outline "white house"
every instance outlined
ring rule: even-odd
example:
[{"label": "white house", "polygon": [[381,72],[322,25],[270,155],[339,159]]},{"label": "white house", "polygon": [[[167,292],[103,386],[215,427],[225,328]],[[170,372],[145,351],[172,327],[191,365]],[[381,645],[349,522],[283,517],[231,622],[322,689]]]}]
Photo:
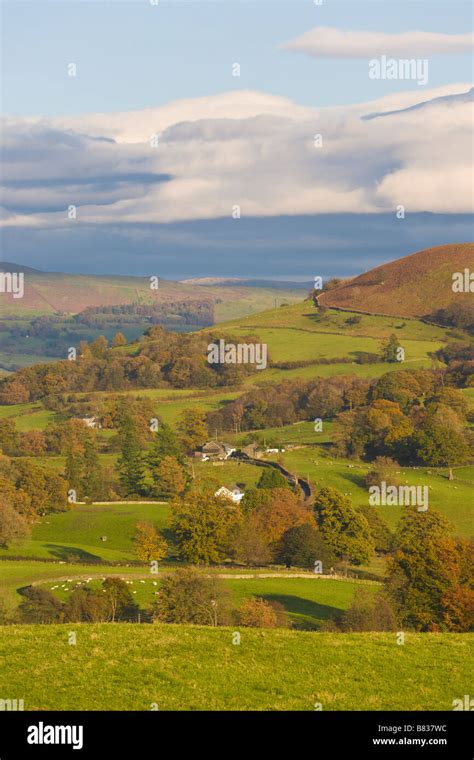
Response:
[{"label": "white house", "polygon": [[224,486],[220,487],[215,493],[215,497],[223,497],[235,503],[240,503],[240,502],[244,495],[244,493],[235,483],[229,489]]},{"label": "white house", "polygon": [[99,420],[95,417],[85,417],[87,418],[82,418],[82,422],[84,423],[86,427],[100,429],[102,426]]}]

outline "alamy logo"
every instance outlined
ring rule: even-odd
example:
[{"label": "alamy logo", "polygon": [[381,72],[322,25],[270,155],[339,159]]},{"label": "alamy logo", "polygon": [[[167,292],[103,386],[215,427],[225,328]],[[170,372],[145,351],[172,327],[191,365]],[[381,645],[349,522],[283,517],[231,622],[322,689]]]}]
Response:
[{"label": "alamy logo", "polygon": [[474,700],[468,695],[464,695],[463,699],[454,699],[452,703],[453,711],[474,711]]},{"label": "alamy logo", "polygon": [[459,272],[453,273],[452,278],[452,289],[454,293],[467,293],[471,292],[474,293],[474,272],[471,272],[468,268],[464,268],[464,272]]},{"label": "alamy logo", "polygon": [[208,355],[207,359],[209,364],[255,364],[258,370],[265,369],[267,365],[267,344],[254,343],[246,344],[237,344],[227,343],[221,338],[218,343],[212,343],[207,346]]},{"label": "alamy logo", "polygon": [[381,55],[380,59],[371,59],[369,62],[369,78],[376,80],[415,80],[419,86],[428,84],[428,69],[429,67],[427,59],[399,59],[389,58],[385,55]]},{"label": "alamy logo", "polygon": [[41,744],[65,744],[72,745],[73,749],[82,749],[83,745],[83,726],[61,726],[45,725],[42,721],[37,725],[32,725],[28,727],[27,743],[36,745]]},{"label": "alamy logo", "polygon": [[24,699],[0,699],[0,711],[24,711]]},{"label": "alamy logo", "polygon": [[24,273],[8,272],[0,272],[0,293],[9,293],[13,295],[13,298],[23,298],[24,294]]},{"label": "alamy logo", "polygon": [[382,481],[380,485],[374,485],[369,487],[369,504],[372,506],[416,506],[419,511],[427,511],[429,499],[428,486],[401,486],[387,485],[386,481]]}]

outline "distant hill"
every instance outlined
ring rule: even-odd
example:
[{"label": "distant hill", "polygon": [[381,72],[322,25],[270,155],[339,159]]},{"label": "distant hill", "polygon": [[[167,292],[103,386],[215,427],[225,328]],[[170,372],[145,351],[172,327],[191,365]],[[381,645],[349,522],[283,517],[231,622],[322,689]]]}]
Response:
[{"label": "distant hill", "polygon": [[467,268],[474,273],[474,242],[433,247],[377,267],[321,295],[320,303],[327,307],[335,307],[363,311],[374,314],[414,317],[428,316],[438,309],[446,308],[455,301],[473,299],[473,293],[454,293],[452,289],[452,273],[463,272]]},{"label": "distant hill", "polygon": [[170,303],[188,300],[212,300],[215,306],[216,321],[242,316],[275,306],[275,300],[293,303],[301,299],[301,289],[296,285],[283,290],[276,285],[252,283],[252,287],[238,281],[231,283],[206,285],[198,282],[177,282],[159,278],[159,290],[151,290],[149,277],[71,274],[41,271],[9,262],[0,262],[0,272],[24,272],[24,297],[16,300],[10,293],[0,293],[0,316],[21,316],[50,315],[59,313],[71,315],[79,313],[88,307],[134,304],[145,305],[155,302]]},{"label": "distant hill", "polygon": [[254,278],[255,279],[245,278],[204,277],[202,278],[192,278],[181,280],[181,284],[188,284],[206,286],[218,285],[227,287],[231,286],[269,288],[282,290],[291,290],[298,289],[306,291],[310,290],[312,286],[311,280],[303,281],[277,280]]}]

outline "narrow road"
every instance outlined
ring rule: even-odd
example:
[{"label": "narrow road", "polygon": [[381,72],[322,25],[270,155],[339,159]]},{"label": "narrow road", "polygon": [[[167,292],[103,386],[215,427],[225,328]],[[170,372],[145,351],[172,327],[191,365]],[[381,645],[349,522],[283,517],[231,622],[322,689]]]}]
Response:
[{"label": "narrow road", "polygon": [[262,467],[270,467],[278,470],[289,483],[291,485],[297,485],[300,489],[306,502],[312,500],[314,495],[310,483],[306,480],[295,475],[281,465],[277,462],[269,460],[254,459],[242,452],[232,454],[232,458],[247,462],[247,463]]}]

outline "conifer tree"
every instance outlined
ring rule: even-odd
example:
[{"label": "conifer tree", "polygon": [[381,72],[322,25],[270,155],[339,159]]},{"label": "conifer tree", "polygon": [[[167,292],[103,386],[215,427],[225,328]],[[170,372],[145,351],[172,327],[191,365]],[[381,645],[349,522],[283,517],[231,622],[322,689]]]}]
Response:
[{"label": "conifer tree", "polygon": [[101,483],[99,458],[94,440],[88,437],[85,441],[84,448],[82,485],[83,495],[91,498],[95,498],[99,495]]},{"label": "conifer tree", "polygon": [[145,489],[144,482],[144,462],[137,438],[136,428],[132,417],[125,417],[122,422],[120,433],[122,443],[121,446],[121,454],[117,462],[120,483],[126,495],[142,495]]}]

